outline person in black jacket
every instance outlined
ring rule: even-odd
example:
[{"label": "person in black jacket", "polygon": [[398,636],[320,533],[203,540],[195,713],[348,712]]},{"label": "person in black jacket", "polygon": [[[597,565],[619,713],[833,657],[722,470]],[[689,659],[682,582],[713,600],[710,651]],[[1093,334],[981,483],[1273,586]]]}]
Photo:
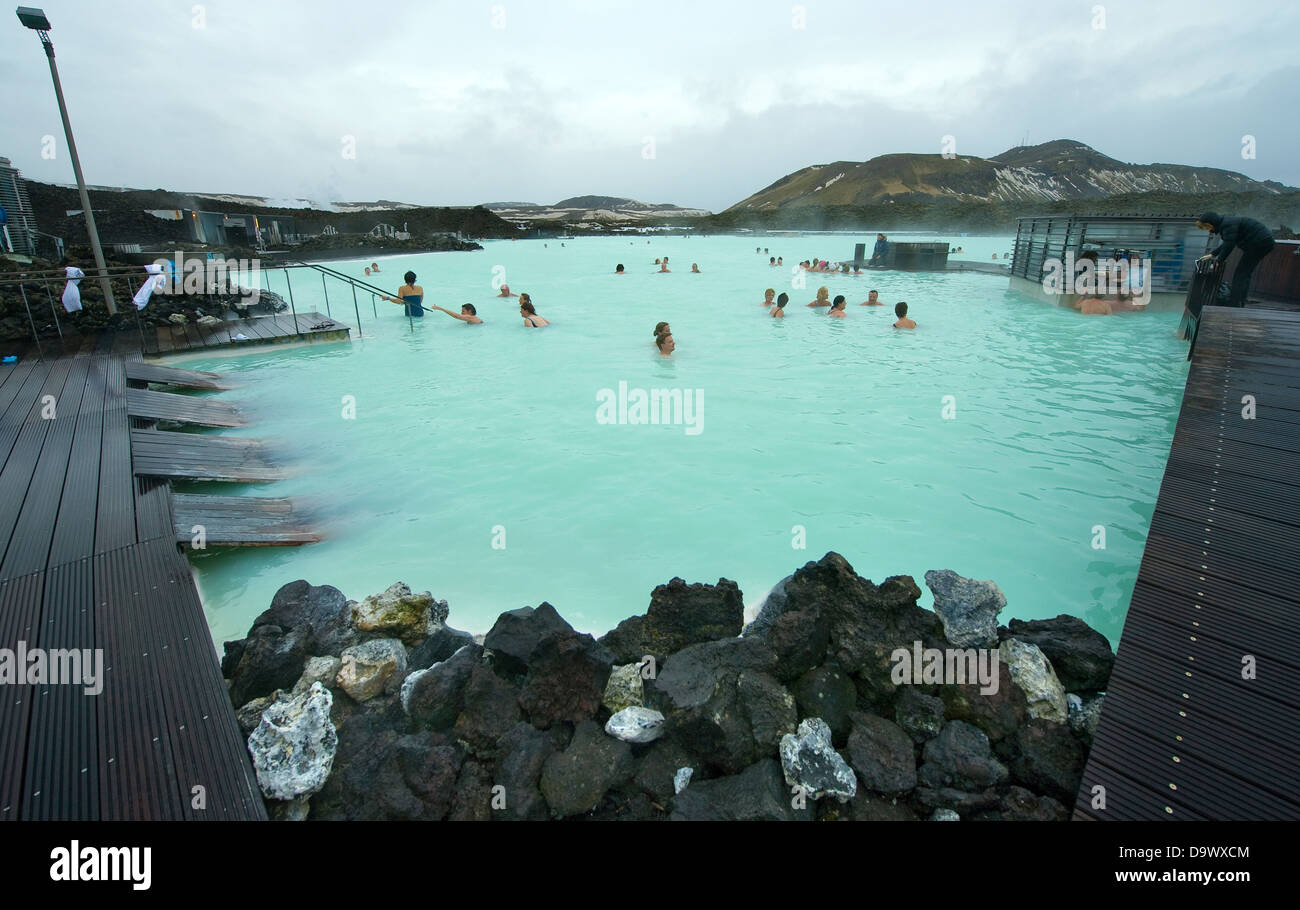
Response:
[{"label": "person in black jacket", "polygon": [[1215,252],[1202,258],[1224,262],[1235,248],[1241,247],[1242,255],[1234,271],[1228,305],[1238,307],[1244,306],[1253,273],[1260,261],[1274,249],[1275,242],[1270,230],[1260,221],[1242,216],[1225,216],[1213,211],[1207,211],[1198,217],[1197,227],[1219,235],[1221,243]]}]

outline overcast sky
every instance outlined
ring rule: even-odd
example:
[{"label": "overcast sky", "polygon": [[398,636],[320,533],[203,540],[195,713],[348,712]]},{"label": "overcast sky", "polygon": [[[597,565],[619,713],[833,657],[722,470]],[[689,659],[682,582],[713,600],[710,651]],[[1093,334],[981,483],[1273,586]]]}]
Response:
[{"label": "overcast sky", "polygon": [[[391,200],[454,205],[501,201],[553,202],[572,195],[601,194],[721,210],[801,166],[898,152],[938,153],[943,135],[955,136],[957,153],[989,156],[1024,142],[1076,138],[1119,160],[1207,165],[1300,186],[1299,68],[1300,3],[1179,0],[1045,0],[873,2],[529,0],[418,2],[307,0],[51,0],[44,6],[88,183],[347,201]],[[0,151],[33,180],[73,182],[48,69],[37,38],[7,10],[0,18]],[[1256,158],[1242,157],[1244,135],[1255,136]],[[55,158],[41,156],[54,135]]]}]

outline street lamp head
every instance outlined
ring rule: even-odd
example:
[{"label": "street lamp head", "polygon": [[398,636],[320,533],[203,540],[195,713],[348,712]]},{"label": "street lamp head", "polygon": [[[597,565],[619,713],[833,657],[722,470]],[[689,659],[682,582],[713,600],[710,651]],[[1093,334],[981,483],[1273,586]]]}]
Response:
[{"label": "street lamp head", "polygon": [[16,13],[22,25],[28,28],[42,32],[50,30],[52,27],[43,11],[39,8],[17,7]]}]

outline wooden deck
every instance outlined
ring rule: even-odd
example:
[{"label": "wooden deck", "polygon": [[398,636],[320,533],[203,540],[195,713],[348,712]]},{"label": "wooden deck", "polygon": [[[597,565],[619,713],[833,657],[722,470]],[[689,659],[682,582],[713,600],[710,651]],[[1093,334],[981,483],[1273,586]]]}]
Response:
[{"label": "wooden deck", "polygon": [[141,389],[127,389],[127,407],[129,416],[153,422],[162,421],[172,423],[212,427],[236,427],[247,425],[238,409],[227,403],[191,396]]},{"label": "wooden deck", "polygon": [[269,461],[259,440],[146,429],[131,429],[130,436],[133,469],[136,476],[143,477],[239,482],[264,482],[282,479],[284,473]]},{"label": "wooden deck", "polygon": [[[103,649],[102,692],[87,695],[80,685],[11,683],[0,687],[0,819],[263,819],[265,812],[244,741],[232,710],[188,562],[177,550],[167,484],[154,478],[133,476],[126,362],[91,342],[73,355],[0,367],[0,647]],[[194,808],[194,787],[203,787],[207,807]]]},{"label": "wooden deck", "polygon": [[[1097,734],[1076,803],[1075,819],[1300,820],[1300,656],[1293,641],[1300,616],[1300,314],[1262,309],[1205,308],[1181,410]],[[1243,396],[1254,396],[1255,419],[1243,418]],[[1105,788],[1105,809],[1093,808],[1093,787]],[[1243,667],[1253,659],[1255,678],[1243,679]]]},{"label": "wooden deck", "polygon": [[142,361],[127,360],[125,366],[127,379],[136,387],[144,387],[150,383],[171,385],[175,387],[199,390],[227,390],[232,386],[223,382],[219,375],[211,372],[180,369]]},{"label": "wooden deck", "polygon": [[177,543],[189,547],[195,536],[197,528],[202,528],[206,546],[291,546],[320,541],[320,535],[311,529],[295,503],[288,499],[234,496],[173,494],[173,517]]},{"label": "wooden deck", "polygon": [[158,326],[144,331],[143,354],[153,357],[183,352],[237,346],[303,342],[310,343],[349,340],[351,328],[317,311],[298,315],[282,314],[225,322],[210,327],[189,323],[182,326]]}]

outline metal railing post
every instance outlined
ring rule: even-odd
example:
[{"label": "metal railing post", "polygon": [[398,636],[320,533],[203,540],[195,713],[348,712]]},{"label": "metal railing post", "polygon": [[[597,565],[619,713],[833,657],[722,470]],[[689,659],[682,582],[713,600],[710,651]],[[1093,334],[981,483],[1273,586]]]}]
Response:
[{"label": "metal railing post", "polygon": [[299,331],[296,314],[296,308],[292,291],[291,282],[286,266],[284,270],[289,295],[290,299],[291,311],[294,321],[294,332],[296,335]]},{"label": "metal railing post", "polygon": [[352,294],[354,301],[354,310],[357,320],[357,327],[358,337],[362,336],[361,324],[359,314],[359,309],[356,292],[356,285],[351,283]]},{"label": "metal railing post", "polygon": [[43,348],[39,340],[39,337],[34,322],[28,301],[25,293],[25,289],[21,283],[19,283],[19,288],[29,320],[29,324],[32,330],[34,340],[38,349],[38,359],[43,359]]},{"label": "metal railing post", "polygon": [[51,307],[51,311],[55,322],[61,345],[63,342],[63,335],[60,324],[54,304],[48,281],[47,280],[44,284],[48,299]]},{"label": "metal railing post", "polygon": [[327,310],[327,316],[332,317],[332,313],[330,309],[325,272],[321,272],[323,292]]}]

